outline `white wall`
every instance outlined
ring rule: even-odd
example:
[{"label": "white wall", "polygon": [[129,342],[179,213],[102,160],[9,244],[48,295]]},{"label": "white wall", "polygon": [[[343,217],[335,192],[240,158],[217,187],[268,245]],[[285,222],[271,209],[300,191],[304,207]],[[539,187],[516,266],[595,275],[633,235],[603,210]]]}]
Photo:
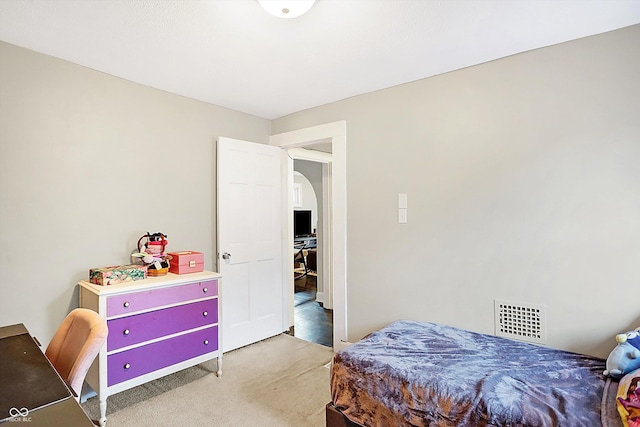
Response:
[{"label": "white wall", "polygon": [[[530,52],[307,110],[273,121],[272,134],[340,120],[347,121],[348,279],[348,335],[352,341],[394,320],[404,318],[438,322],[493,334],[493,302],[495,298],[547,305],[549,346],[606,357],[614,344],[614,334],[640,324],[640,166],[640,54],[640,25],[628,28]],[[408,193],[408,224],[397,224],[398,193]]]},{"label": "white wall", "polygon": [[[484,332],[493,332],[492,300],[498,298],[548,305],[549,345],[604,356],[614,345],[613,334],[640,323],[640,245],[640,167],[640,120],[640,25],[626,29],[546,48],[297,113],[272,122],[155,90],[0,42],[0,324],[23,323],[46,344],[65,314],[77,304],[76,282],[87,277],[88,268],[126,262],[139,236],[147,231],[168,233],[170,250],[204,250],[208,269],[215,268],[215,138],[220,135],[267,143],[269,134],[347,119],[348,287],[349,338],[353,340],[399,317],[435,321]],[[409,194],[409,224],[397,224],[397,193]]]},{"label": "white wall", "polygon": [[165,232],[168,236],[168,250],[197,250],[205,253],[205,268],[214,270],[216,239],[215,142],[218,135],[267,143],[270,133],[270,121],[146,87],[4,43],[0,43],[0,325],[23,323],[46,345],[64,316],[77,305],[76,282],[87,278],[89,268],[127,263],[139,237],[146,232]]}]

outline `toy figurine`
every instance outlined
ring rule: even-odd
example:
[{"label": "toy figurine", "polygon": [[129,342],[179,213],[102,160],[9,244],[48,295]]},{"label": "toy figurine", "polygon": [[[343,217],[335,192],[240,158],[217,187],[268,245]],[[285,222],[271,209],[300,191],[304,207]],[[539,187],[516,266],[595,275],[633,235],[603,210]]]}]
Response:
[{"label": "toy figurine", "polygon": [[[171,256],[166,254],[165,250],[168,243],[166,234],[158,233],[151,234],[148,232],[138,240],[138,252],[131,255],[135,262],[146,264],[148,266],[147,273],[148,276],[159,276],[166,275],[169,270]],[[141,242],[146,238],[146,244]]]}]

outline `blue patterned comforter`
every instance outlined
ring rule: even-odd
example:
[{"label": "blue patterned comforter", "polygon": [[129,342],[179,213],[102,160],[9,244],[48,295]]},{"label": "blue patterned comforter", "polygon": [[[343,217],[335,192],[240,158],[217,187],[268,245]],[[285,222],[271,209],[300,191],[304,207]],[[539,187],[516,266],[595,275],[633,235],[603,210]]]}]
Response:
[{"label": "blue patterned comforter", "polygon": [[601,402],[605,380],[602,374],[606,362],[601,359],[435,324],[406,321],[398,321],[368,336],[359,342],[335,354],[331,374],[331,389],[333,404],[351,420],[364,426],[577,426],[601,426]]}]

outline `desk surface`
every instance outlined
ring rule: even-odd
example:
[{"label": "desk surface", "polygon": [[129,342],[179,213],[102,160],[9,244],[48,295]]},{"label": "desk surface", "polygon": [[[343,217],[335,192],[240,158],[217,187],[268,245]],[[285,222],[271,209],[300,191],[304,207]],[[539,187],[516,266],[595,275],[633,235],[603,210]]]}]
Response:
[{"label": "desk surface", "polygon": [[313,236],[309,236],[307,237],[295,237],[294,240],[294,248],[298,249],[302,248],[307,249],[317,248],[317,237]]},{"label": "desk surface", "polygon": [[83,411],[64,382],[60,377],[24,326],[20,324],[0,328],[0,396],[0,423],[8,421],[28,421],[30,427],[43,426],[92,426],[92,423]]}]

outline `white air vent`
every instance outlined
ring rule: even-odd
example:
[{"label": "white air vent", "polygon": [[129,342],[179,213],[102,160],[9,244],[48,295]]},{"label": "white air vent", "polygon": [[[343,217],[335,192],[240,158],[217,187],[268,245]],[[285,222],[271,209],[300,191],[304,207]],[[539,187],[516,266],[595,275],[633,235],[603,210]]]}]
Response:
[{"label": "white air vent", "polygon": [[533,343],[546,344],[546,306],[540,305],[499,300],[494,300],[495,326],[495,335]]}]

